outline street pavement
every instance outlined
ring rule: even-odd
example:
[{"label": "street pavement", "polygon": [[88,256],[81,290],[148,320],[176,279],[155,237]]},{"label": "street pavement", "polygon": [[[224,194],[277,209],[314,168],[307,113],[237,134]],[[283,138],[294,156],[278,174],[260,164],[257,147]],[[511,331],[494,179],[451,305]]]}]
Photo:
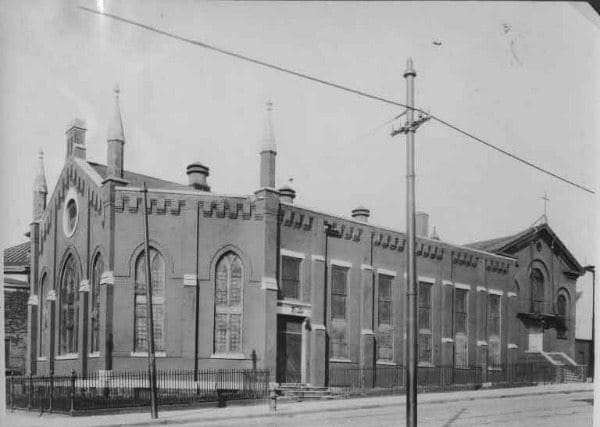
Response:
[{"label": "street pavement", "polygon": [[[168,411],[159,409],[159,420],[150,420],[149,412],[139,413],[71,417],[55,414],[39,416],[39,414],[17,411],[9,413],[1,425],[8,427],[28,427],[47,426],[70,427],[172,425],[187,426],[349,426],[388,426],[405,424],[405,396],[396,395],[332,400],[278,403],[276,411],[270,410],[266,402],[253,405],[218,408],[199,408]],[[418,425],[428,426],[592,426],[593,383],[571,383],[508,389],[495,389],[419,394]]]}]

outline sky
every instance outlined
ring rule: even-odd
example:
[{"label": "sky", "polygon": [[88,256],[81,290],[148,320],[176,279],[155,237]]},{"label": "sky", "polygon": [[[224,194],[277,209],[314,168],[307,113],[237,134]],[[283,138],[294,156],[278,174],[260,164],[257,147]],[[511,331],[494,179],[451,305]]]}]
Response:
[{"label": "sky", "polygon": [[[298,204],[347,217],[358,204],[371,208],[371,223],[405,230],[405,138],[390,136],[391,125],[373,130],[403,110],[398,108],[244,62],[82,11],[79,4],[114,14],[400,102],[405,102],[404,70],[408,56],[413,58],[416,71],[416,105],[455,125],[595,191],[599,188],[598,166],[600,127],[600,27],[582,11],[590,6],[555,2],[382,2],[305,2],[91,1],[3,1],[0,23],[0,89],[1,193],[6,207],[0,231],[2,247],[22,242],[31,218],[31,190],[37,167],[37,150],[44,150],[47,183],[51,193],[65,160],[65,126],[76,116],[87,121],[87,159],[106,163],[106,133],[115,82],[120,86],[125,138],[125,169],[186,183],[185,166],[198,160],[210,167],[209,183],[216,193],[251,194],[258,188],[259,148],[266,100],[272,100],[275,135],[278,146],[276,183],[283,186],[292,177]],[[543,194],[548,193],[548,222],[582,264],[597,262],[598,198],[501,155],[432,120],[421,127],[416,136],[416,209],[426,211],[442,240],[458,244],[513,234],[530,226],[544,211]]]}]

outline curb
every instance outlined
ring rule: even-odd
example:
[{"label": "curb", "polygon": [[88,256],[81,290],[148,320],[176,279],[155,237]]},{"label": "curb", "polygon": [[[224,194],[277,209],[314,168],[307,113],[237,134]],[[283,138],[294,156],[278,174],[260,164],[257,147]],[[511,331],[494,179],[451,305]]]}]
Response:
[{"label": "curb", "polygon": [[[113,427],[136,426],[159,425],[174,425],[187,424],[195,422],[210,422],[227,421],[239,419],[273,418],[278,417],[293,417],[299,415],[311,413],[336,412],[351,410],[370,409],[380,408],[392,406],[396,406],[398,403],[377,403],[373,404],[356,405],[349,408],[348,406],[336,408],[302,409],[302,408],[288,412],[281,413],[273,412],[269,412],[261,414],[252,414],[229,416],[198,417],[181,419],[164,419],[140,421],[132,423],[100,424],[88,427]],[[440,398],[422,402],[422,404],[440,404],[461,401],[467,401],[506,398],[514,398],[535,395],[540,395],[567,394],[593,391],[592,389],[583,389],[561,390],[553,390],[538,392],[533,391],[525,393],[504,393],[497,395],[487,396],[445,398]]]}]

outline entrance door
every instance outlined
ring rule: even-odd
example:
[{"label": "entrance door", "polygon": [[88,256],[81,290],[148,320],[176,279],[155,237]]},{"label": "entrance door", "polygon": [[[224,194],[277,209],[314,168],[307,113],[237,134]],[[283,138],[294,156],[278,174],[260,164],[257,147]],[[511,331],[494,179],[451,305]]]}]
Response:
[{"label": "entrance door", "polygon": [[302,370],[302,326],[303,320],[302,318],[287,316],[278,316],[277,354],[277,381],[281,383],[300,383]]}]

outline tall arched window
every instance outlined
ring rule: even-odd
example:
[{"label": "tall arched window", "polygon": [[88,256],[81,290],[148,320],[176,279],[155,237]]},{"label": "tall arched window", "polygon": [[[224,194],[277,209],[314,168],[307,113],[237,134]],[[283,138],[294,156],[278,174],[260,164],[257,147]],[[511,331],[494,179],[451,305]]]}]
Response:
[{"label": "tall arched window", "polygon": [[60,284],[59,301],[59,342],[58,344],[59,354],[74,353],[78,352],[78,334],[79,300],[79,272],[74,258],[69,256],[64,266]]},{"label": "tall arched window", "polygon": [[[166,275],[164,260],[160,253],[153,248],[150,248],[150,259],[152,286],[152,304],[155,351],[164,351],[164,295]],[[144,352],[148,351],[147,310],[146,299],[147,292],[146,285],[146,257],[143,251],[136,260],[135,287],[134,331],[134,352]]]},{"label": "tall arched window", "polygon": [[531,272],[530,276],[531,284],[531,311],[534,313],[542,313],[543,309],[544,299],[544,277],[540,269],[534,268]]},{"label": "tall arched window", "polygon": [[39,351],[38,356],[43,357],[45,349],[45,342],[48,329],[48,313],[46,297],[47,287],[47,274],[44,275],[41,281],[38,295],[39,299]]},{"label": "tall arched window", "polygon": [[556,301],[556,311],[558,319],[557,332],[557,338],[566,338],[566,332],[568,328],[567,322],[568,308],[568,302],[567,297],[563,294],[559,294],[559,295]]},{"label": "tall arched window", "polygon": [[240,353],[242,350],[242,333],[241,331],[243,306],[242,295],[243,271],[241,260],[235,253],[229,252],[222,257],[218,262],[216,268],[215,299],[215,314],[214,347],[215,353]]},{"label": "tall arched window", "polygon": [[100,304],[100,282],[104,267],[102,257],[98,253],[94,260],[92,274],[91,283],[90,322],[90,326],[91,330],[90,335],[90,352],[95,353],[100,351],[99,338]]}]

